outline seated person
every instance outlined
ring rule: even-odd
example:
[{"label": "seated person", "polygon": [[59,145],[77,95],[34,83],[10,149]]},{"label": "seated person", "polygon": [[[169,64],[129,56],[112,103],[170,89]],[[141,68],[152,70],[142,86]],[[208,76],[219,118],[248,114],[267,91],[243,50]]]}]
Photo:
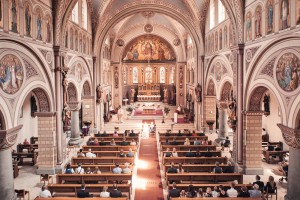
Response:
[{"label": "seated person", "polygon": [[183,133],[182,135],[181,130],[179,130],[177,134],[177,136],[183,136]]},{"label": "seated person", "polygon": [[264,182],[260,181],[260,179],[261,179],[259,175],[256,175],[255,179],[256,177],[256,181],[252,183],[254,184],[253,185],[257,184],[259,186],[259,190],[262,191],[263,191],[264,187]]},{"label": "seated person", "polygon": [[120,151],[120,152],[119,156],[122,157],[126,157],[125,153],[124,152],[122,148]]},{"label": "seated person", "polygon": [[70,163],[68,163],[65,170],[65,174],[74,174],[74,171],[71,167]]},{"label": "seated person", "polygon": [[126,142],[126,139],[122,139],[124,140],[119,144],[122,146],[127,146],[128,144],[128,142]]},{"label": "seated person", "polygon": [[193,135],[192,134],[190,130],[188,130],[187,134],[185,135],[189,137]]},{"label": "seated person", "polygon": [[168,196],[168,200],[170,200],[171,197],[176,198],[176,197],[180,197],[180,190],[176,188],[176,184],[177,183],[173,182],[173,186],[172,189],[169,190]]},{"label": "seated person", "polygon": [[119,136],[116,130],[113,135],[113,137],[118,137]]},{"label": "seated person", "polygon": [[131,148],[130,148],[126,156],[129,157],[134,157],[134,153]]},{"label": "seated person", "polygon": [[85,172],[85,174],[92,174],[91,168],[89,167],[88,167]]},{"label": "seated person", "polygon": [[167,171],[167,173],[178,173],[177,169],[176,169],[174,164],[172,161],[171,166]]},{"label": "seated person", "polygon": [[116,146],[115,140],[113,138],[110,143],[110,146]]},{"label": "seated person", "polygon": [[177,173],[184,173],[184,170],[181,162],[180,164],[179,162],[178,166]]},{"label": "seated person", "polygon": [[23,142],[23,145],[29,145],[30,144],[28,140],[25,138]]},{"label": "seated person", "polygon": [[226,166],[223,172],[224,173],[234,173],[234,166],[231,165],[233,164],[229,161],[227,162],[228,166]]},{"label": "seated person", "polygon": [[126,168],[122,169],[122,173],[125,174],[130,174],[131,173],[131,169],[129,167],[129,163],[125,163],[125,167]]},{"label": "seated person", "polygon": [[250,196],[250,197],[255,198],[260,198],[261,196],[261,191],[259,187],[259,185],[255,184],[253,186],[253,190],[249,190]]},{"label": "seated person", "polygon": [[83,153],[83,149],[80,149],[77,155],[77,157],[85,157],[85,154]]},{"label": "seated person", "polygon": [[77,192],[77,197],[80,198],[91,197],[91,196],[88,191],[85,190],[85,184],[82,184],[81,186],[81,190]]},{"label": "seated person", "polygon": [[190,140],[187,138],[186,137],[184,144],[184,145],[189,146],[190,144]]},{"label": "seated person", "polygon": [[120,168],[118,163],[116,163],[115,166],[115,168],[113,168],[112,173],[117,174],[121,174],[122,173],[122,169]]},{"label": "seated person", "polygon": [[200,136],[205,136],[205,133],[203,132],[201,133],[197,134]]},{"label": "seated person", "polygon": [[195,157],[194,153],[191,151],[191,149],[189,149],[189,151],[184,155],[187,157]]},{"label": "seated person", "polygon": [[229,137],[227,135],[226,138],[223,144],[223,147],[229,147],[230,143]]},{"label": "seated person", "polygon": [[203,197],[214,197],[212,195],[212,191],[211,187],[207,187],[206,190],[206,191],[203,195]]},{"label": "seated person", "polygon": [[99,144],[101,146],[105,146],[106,144],[104,139],[102,139]]},{"label": "seated person", "polygon": [[273,176],[269,176],[268,182],[267,183],[265,187],[264,186],[264,191],[267,193],[275,193],[276,187],[276,181],[275,183],[274,178]]},{"label": "seated person", "polygon": [[213,156],[209,149],[206,149],[208,150],[204,153],[204,157],[212,157]]},{"label": "seated person", "polygon": [[214,186],[214,188],[212,192],[212,197],[216,198],[217,197],[219,196],[219,188],[216,186]]},{"label": "seated person", "polygon": [[164,156],[165,157],[171,157],[172,155],[171,151],[170,153],[169,150],[170,152],[169,148],[167,148],[165,153]]},{"label": "seated person", "polygon": [[51,198],[52,196],[50,192],[47,188],[47,186],[43,185],[41,189],[41,191],[39,195],[39,197],[44,198]]},{"label": "seated person", "polygon": [[100,193],[100,197],[103,198],[109,198],[110,197],[110,193],[108,192],[107,191],[108,187],[106,186],[104,186],[102,192]]},{"label": "seated person", "polygon": [[220,163],[218,162],[216,162],[216,166],[213,170],[214,173],[222,173],[223,171],[221,167],[220,168]]},{"label": "seated person", "polygon": [[77,168],[75,169],[75,173],[78,174],[84,174],[85,172],[84,173],[84,168],[82,168],[82,165],[83,164],[79,163]]},{"label": "seated person", "polygon": [[101,174],[101,172],[98,166],[96,166],[94,171],[93,174]]},{"label": "seated person", "polygon": [[99,146],[99,142],[97,138],[95,140],[94,138],[93,146]]},{"label": "seated person", "polygon": [[89,146],[93,146],[94,144],[94,140],[91,138],[89,138],[87,142],[88,147]]},{"label": "seated person", "polygon": [[227,193],[228,197],[237,197],[238,193],[236,189],[235,188],[235,184],[236,183],[232,182],[230,184],[230,189],[227,190]]},{"label": "seated person", "polygon": [[197,135],[195,130],[192,131],[192,136],[197,136]]},{"label": "seated person", "polygon": [[170,132],[168,130],[165,135],[166,136],[168,137],[171,136]]},{"label": "seated person", "polygon": [[86,157],[89,158],[95,158],[96,156],[96,154],[92,153],[91,150],[90,148],[86,154]]},{"label": "seated person", "polygon": [[267,147],[267,151],[274,151],[274,146],[272,146],[270,142],[268,142]]},{"label": "seated person", "polygon": [[107,135],[106,131],[102,131],[104,132],[101,134],[100,133],[100,137],[108,137],[108,133]]},{"label": "seated person", "polygon": [[195,157],[201,157],[202,155],[199,149],[197,149],[195,153]]},{"label": "seated person", "polygon": [[269,136],[266,130],[265,129],[264,127],[262,130],[262,142],[269,142]]},{"label": "seated person", "polygon": [[172,157],[178,157],[178,152],[177,154],[176,148],[173,148],[172,155]]},{"label": "seated person", "polygon": [[202,143],[196,138],[195,137],[194,144],[195,145],[200,145]]},{"label": "seated person", "polygon": [[131,146],[136,146],[137,144],[135,140],[133,138],[130,143]]},{"label": "seated person", "polygon": [[115,182],[113,185],[113,189],[110,193],[110,196],[111,198],[115,198],[122,197],[122,193],[119,189],[118,191],[117,185]]},{"label": "seated person", "polygon": [[178,141],[177,143],[176,139],[175,137],[171,143],[171,145],[178,145]]},{"label": "seated person", "polygon": [[248,190],[246,186],[242,186],[241,188],[241,192],[239,193],[237,197],[250,197],[250,192],[249,194]]},{"label": "seated person", "polygon": [[277,144],[274,150],[277,151],[282,151],[281,145],[279,144]]},{"label": "seated person", "polygon": [[284,162],[280,162],[279,165],[280,166],[274,169],[272,169],[272,172],[276,175],[282,176],[286,176],[286,172],[288,171],[288,162],[282,161]]},{"label": "seated person", "polygon": [[202,141],[202,145],[208,145],[208,141],[209,140],[205,139]]},{"label": "seated person", "polygon": [[132,129],[129,135],[131,137],[137,136],[136,135]]}]

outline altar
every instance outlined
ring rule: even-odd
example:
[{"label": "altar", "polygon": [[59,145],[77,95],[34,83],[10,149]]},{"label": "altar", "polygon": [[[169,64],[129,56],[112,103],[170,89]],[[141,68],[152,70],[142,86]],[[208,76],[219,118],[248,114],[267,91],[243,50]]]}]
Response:
[{"label": "altar", "polygon": [[146,83],[148,84],[142,84],[138,85],[138,91],[137,100],[140,101],[151,101],[151,102],[155,101],[159,101],[161,100],[160,89],[160,85],[158,84]]}]

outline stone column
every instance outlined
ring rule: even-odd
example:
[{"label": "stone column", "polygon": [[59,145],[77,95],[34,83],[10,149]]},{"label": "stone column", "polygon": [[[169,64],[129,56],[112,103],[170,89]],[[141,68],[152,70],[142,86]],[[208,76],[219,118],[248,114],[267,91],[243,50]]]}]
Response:
[{"label": "stone column", "polygon": [[250,175],[263,174],[263,170],[261,162],[261,149],[262,139],[261,135],[262,123],[262,116],[265,112],[257,111],[258,112],[252,111],[247,111],[245,116],[246,137],[244,138],[245,142],[243,146],[245,147],[244,150],[244,160],[243,164],[245,165],[245,174]]},{"label": "stone column", "polygon": [[299,186],[300,178],[299,174],[300,168],[300,144],[299,140],[300,136],[300,132],[299,130],[295,130],[286,126],[282,124],[277,124],[279,128],[280,128],[284,139],[286,143],[289,147],[289,161],[288,182],[287,193],[285,196],[285,200],[298,200],[300,195],[300,184]]},{"label": "stone column", "polygon": [[62,136],[61,138],[62,132],[62,117],[61,112],[62,114],[61,95],[62,91],[61,90],[61,82],[62,84],[61,75],[61,63],[60,48],[57,46],[54,47],[55,65],[55,95],[56,113],[60,113],[56,115],[56,137],[57,157],[57,164],[61,164],[63,162],[62,157]]},{"label": "stone column", "polygon": [[17,125],[19,126],[6,130],[0,130],[0,189],[1,199],[10,200],[16,200],[17,198],[14,191],[14,182],[12,164],[12,156],[11,149],[10,149],[14,144],[16,142],[17,136],[23,125]]},{"label": "stone column", "polygon": [[79,145],[82,141],[80,134],[81,134],[79,127],[79,111],[81,107],[81,102],[68,102],[69,107],[71,111],[71,135],[70,139],[69,144],[75,145]]},{"label": "stone column", "polygon": [[56,163],[57,159],[56,146],[57,148],[55,137],[56,139],[56,117],[55,113],[50,112],[48,113],[35,113],[35,114],[38,118],[38,131],[39,149],[38,147],[39,152],[37,166],[38,164],[37,174],[55,174],[55,169],[57,162]]},{"label": "stone column", "polygon": [[[95,123],[90,127],[94,126],[94,132],[98,133],[97,132],[99,129],[100,125],[99,123],[98,125],[97,118],[98,114],[97,109],[97,105],[96,100],[97,96],[96,91],[98,81],[97,83],[98,78],[97,75],[96,61],[96,57],[93,57],[93,75],[94,73],[92,88],[92,96],[94,93],[94,100],[93,105],[94,109],[93,113],[94,111],[94,119],[92,121]],[[100,123],[101,123],[101,117],[100,119]]]},{"label": "stone column", "polygon": [[207,130],[211,130],[213,127],[216,120],[216,97],[214,96],[205,96],[204,99],[205,105],[204,107],[205,121],[203,125]]},{"label": "stone column", "polygon": [[204,108],[205,103],[205,99],[204,97],[205,91],[204,93],[206,86],[205,88],[204,75],[204,71],[205,67],[204,58],[206,57],[202,56],[200,58],[201,62],[200,60],[200,80],[199,80],[202,87],[202,93],[201,91],[202,98],[200,99],[202,99],[200,111],[201,116],[198,117],[202,118],[200,120],[200,127],[204,127],[205,121],[204,123],[205,119],[205,111],[204,113],[205,107]]},{"label": "stone column", "polygon": [[226,119],[226,115],[227,103],[223,101],[219,101],[217,105],[218,106],[219,116],[218,123],[219,121],[219,128],[218,137],[219,141],[221,138],[221,140],[225,139],[226,133],[226,129],[227,125],[226,124],[227,120]]}]

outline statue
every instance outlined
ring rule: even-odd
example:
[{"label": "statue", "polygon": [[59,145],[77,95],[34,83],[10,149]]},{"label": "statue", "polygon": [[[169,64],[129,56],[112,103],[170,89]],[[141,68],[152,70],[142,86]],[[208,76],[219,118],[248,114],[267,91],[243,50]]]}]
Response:
[{"label": "statue", "polygon": [[270,113],[270,105],[269,107],[270,100],[270,96],[266,94],[265,95],[263,100],[264,106],[264,110],[266,113]]},{"label": "statue", "polygon": [[69,109],[67,104],[65,103],[63,110],[63,121],[64,127],[70,127],[71,125],[71,111]]},{"label": "statue", "polygon": [[130,98],[130,102],[134,102],[135,89],[133,88],[131,88]]},{"label": "statue", "polygon": [[99,103],[100,103],[103,91],[102,87],[99,83],[96,88],[96,99],[97,97],[96,102]]},{"label": "statue", "polygon": [[47,30],[47,34],[46,41],[47,43],[51,43],[51,28],[49,20],[47,20],[46,28]]},{"label": "statue", "polygon": [[233,101],[231,101],[228,105],[228,120],[232,121],[232,122],[236,121],[236,101],[234,98]]},{"label": "statue", "polygon": [[249,11],[246,18],[246,39],[247,41],[251,40],[251,14]]},{"label": "statue", "polygon": [[168,91],[166,87],[165,87],[163,91],[164,91],[164,100],[167,101],[168,99]]},{"label": "statue", "polygon": [[200,84],[198,83],[195,89],[195,91],[196,97],[198,102],[202,102],[202,88]]}]

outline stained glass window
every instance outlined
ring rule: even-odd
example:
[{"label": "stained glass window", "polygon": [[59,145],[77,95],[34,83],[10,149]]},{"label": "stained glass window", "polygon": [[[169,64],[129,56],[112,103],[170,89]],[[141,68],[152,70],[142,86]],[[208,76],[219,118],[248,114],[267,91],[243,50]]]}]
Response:
[{"label": "stained glass window", "polygon": [[145,82],[148,83],[152,83],[152,68],[151,67],[147,67],[145,71]]},{"label": "stained glass window", "polygon": [[76,23],[78,23],[78,2],[77,2],[72,11],[72,21]]},{"label": "stained glass window", "polygon": [[133,75],[133,83],[138,83],[138,71],[137,67],[134,67],[132,71]]},{"label": "stained glass window", "polygon": [[166,68],[162,67],[160,69],[160,83],[165,83],[165,69]]}]

